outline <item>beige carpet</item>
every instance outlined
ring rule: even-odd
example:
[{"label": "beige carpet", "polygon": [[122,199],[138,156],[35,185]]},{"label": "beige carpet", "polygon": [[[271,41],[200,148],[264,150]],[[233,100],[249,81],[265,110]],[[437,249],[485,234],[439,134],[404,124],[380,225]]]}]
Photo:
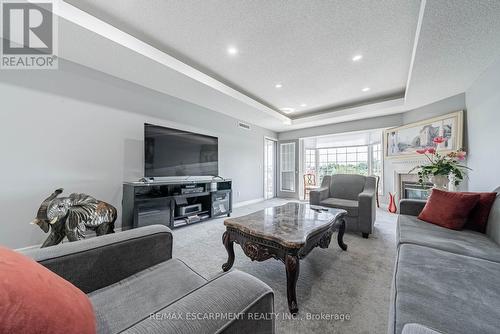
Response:
[{"label": "beige carpet", "polygon": [[[239,245],[235,244],[236,259],[233,268],[253,275],[269,285],[275,291],[275,310],[278,314],[276,325],[277,333],[386,333],[392,272],[395,259],[395,240],[396,216],[379,208],[374,233],[369,239],[363,239],[360,235],[347,232],[344,239],[348,247],[347,253],[342,251],[333,239],[328,249],[315,248],[301,263],[299,279],[297,285],[297,295],[299,307],[299,313],[296,319],[284,319],[283,315],[287,315],[286,282],[284,265],[279,261],[272,259],[262,262],[253,262],[244,255]],[[174,257],[180,258],[204,276],[208,278],[220,273],[222,264],[227,260],[227,254],[221,240],[224,230],[223,219],[214,220],[180,228],[174,230]],[[286,200],[275,199],[235,209],[232,216],[244,215],[263,208],[286,203]],[[332,320],[336,314],[340,320]]]}]

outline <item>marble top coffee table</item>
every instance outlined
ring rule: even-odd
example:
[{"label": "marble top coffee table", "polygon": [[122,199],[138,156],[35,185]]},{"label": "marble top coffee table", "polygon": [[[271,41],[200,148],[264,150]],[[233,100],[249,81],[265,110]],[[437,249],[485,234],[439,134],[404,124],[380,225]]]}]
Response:
[{"label": "marble top coffee table", "polygon": [[304,258],[314,247],[328,248],[333,232],[338,231],[337,242],[342,250],[347,250],[347,245],[342,241],[345,229],[345,222],[343,218],[346,214],[345,210],[327,208],[292,202],[283,205],[264,209],[245,216],[226,219],[224,223],[226,230],[223,235],[223,242],[228,254],[228,260],[222,267],[223,271],[228,271],[233,265],[235,256],[233,246],[234,242],[238,243],[249,258],[258,261],[262,261],[272,258],[280,260],[285,264],[287,280],[287,294],[289,310],[293,315],[299,311],[296,296],[296,284],[299,274],[299,259]]}]

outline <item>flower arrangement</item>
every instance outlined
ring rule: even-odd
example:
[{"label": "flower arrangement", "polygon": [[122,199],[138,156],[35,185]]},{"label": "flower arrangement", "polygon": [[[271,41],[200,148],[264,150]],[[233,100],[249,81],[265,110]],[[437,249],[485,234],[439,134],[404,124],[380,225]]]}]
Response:
[{"label": "flower arrangement", "polygon": [[[436,183],[441,183],[440,186],[446,189],[449,175],[454,176],[454,183],[457,187],[463,179],[467,170],[471,169],[463,165],[459,161],[464,161],[467,153],[462,149],[450,152],[446,154],[439,154],[437,148],[433,147],[426,148],[417,150],[416,152],[425,156],[429,160],[428,164],[417,166],[410,171],[418,170],[419,183],[423,186],[425,181],[429,180],[436,185]],[[433,139],[434,144],[438,145],[445,142],[447,139],[439,136]],[[442,182],[435,182],[440,177]]]}]

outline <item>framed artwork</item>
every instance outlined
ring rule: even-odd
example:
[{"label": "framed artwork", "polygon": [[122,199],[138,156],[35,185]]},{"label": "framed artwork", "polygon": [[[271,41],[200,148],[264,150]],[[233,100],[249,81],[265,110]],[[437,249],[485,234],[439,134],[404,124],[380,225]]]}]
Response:
[{"label": "framed artwork", "polygon": [[[390,129],[384,130],[384,146],[385,158],[391,159],[421,156],[415,151],[430,147],[435,147],[441,152],[445,153],[462,148],[463,132],[463,111],[458,111],[452,113]],[[443,137],[447,140],[440,144],[435,144],[432,140],[436,137]]]}]

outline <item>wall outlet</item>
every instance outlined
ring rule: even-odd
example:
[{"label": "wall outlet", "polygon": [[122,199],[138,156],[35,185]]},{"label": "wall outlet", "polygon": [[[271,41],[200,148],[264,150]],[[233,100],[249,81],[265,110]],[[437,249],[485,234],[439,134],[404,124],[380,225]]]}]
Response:
[{"label": "wall outlet", "polygon": [[236,193],[237,197],[240,197],[240,191],[237,191]]}]

